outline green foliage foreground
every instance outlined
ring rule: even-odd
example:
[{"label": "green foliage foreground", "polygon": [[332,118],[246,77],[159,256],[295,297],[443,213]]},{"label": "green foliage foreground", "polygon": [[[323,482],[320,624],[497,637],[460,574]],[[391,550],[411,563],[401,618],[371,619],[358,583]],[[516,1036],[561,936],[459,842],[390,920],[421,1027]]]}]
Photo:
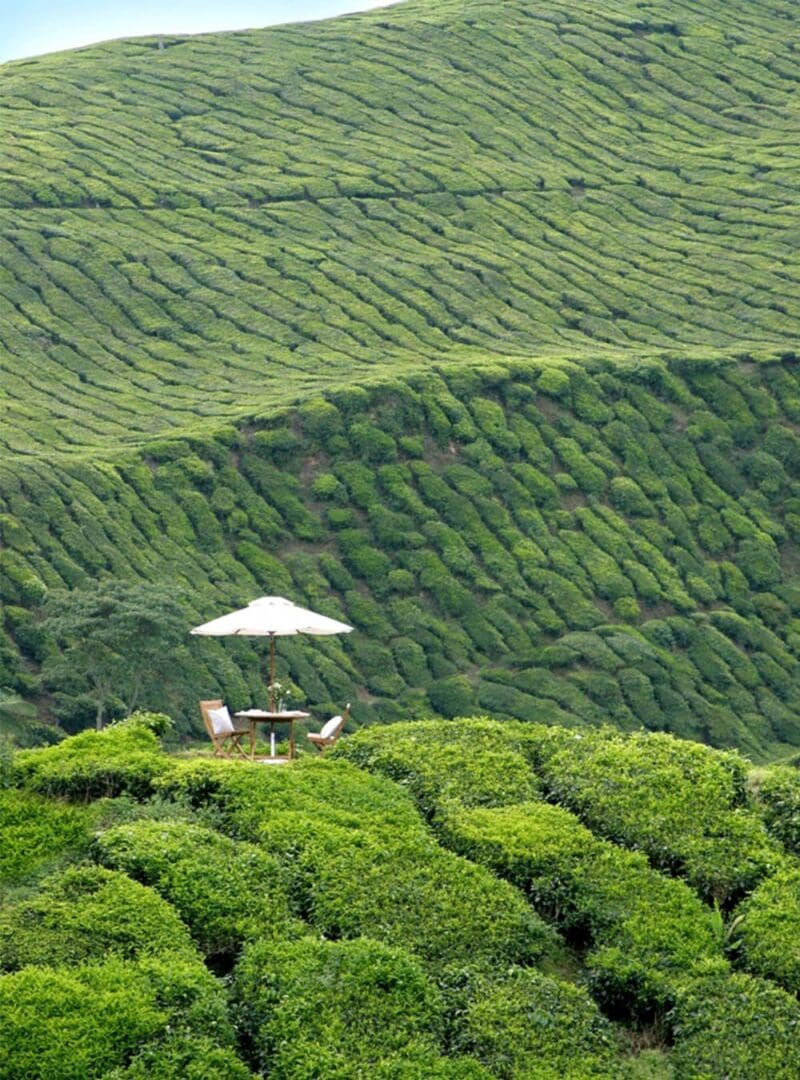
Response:
[{"label": "green foliage foreground", "polygon": [[[84,732],[53,747],[17,753],[0,805],[37,823],[44,839],[27,845],[32,832],[14,834],[0,928],[0,1076],[5,1080],[221,1080],[255,1075],[360,1080],[368,1072],[385,1080],[640,1080],[644,1077],[716,1080],[791,1077],[798,1067],[796,1035],[800,1021],[793,947],[798,932],[797,869],[790,854],[765,841],[775,860],[764,865],[760,882],[725,922],[680,875],[684,868],[638,850],[632,808],[642,803],[637,775],[656,785],[691,776],[702,794],[697,836],[734,811],[761,825],[763,807],[741,782],[742,758],[661,736],[598,731],[585,749],[581,815],[544,797],[572,800],[576,787],[549,788],[574,731],[482,719],[375,726],[342,740],[331,758],[304,758],[285,768],[164,754],[152,729],[165,730],[164,718],[134,717],[101,732]],[[122,750],[146,733],[147,785],[125,786]],[[683,835],[684,816],[668,807],[658,833],[666,851]],[[748,846],[728,851],[732,873],[751,859]],[[104,751],[110,750],[102,785],[91,779]],[[58,794],[32,793],[46,775]],[[628,823],[616,841],[608,838],[611,822]],[[647,1054],[631,1053],[631,1046],[659,1040]]]}]

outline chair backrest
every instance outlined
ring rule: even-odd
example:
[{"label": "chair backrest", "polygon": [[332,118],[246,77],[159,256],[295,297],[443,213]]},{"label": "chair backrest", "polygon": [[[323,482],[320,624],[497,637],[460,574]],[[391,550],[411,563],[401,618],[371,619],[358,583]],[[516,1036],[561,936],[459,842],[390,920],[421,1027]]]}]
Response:
[{"label": "chair backrest", "polygon": [[349,715],[350,707],[349,701],[342,714],[334,717],[327,721],[319,733],[321,738],[329,739],[333,742],[338,738],[342,731]]},{"label": "chair backrest", "polygon": [[221,708],[223,704],[222,699],[215,699],[211,700],[201,700],[199,704],[201,713],[207,733],[216,746],[217,737],[214,732],[211,720],[208,714],[210,710]]},{"label": "chair backrest", "polygon": [[320,738],[325,739],[330,739],[336,737],[341,729],[344,725],[344,719],[342,715],[336,715],[325,723],[319,733]]}]

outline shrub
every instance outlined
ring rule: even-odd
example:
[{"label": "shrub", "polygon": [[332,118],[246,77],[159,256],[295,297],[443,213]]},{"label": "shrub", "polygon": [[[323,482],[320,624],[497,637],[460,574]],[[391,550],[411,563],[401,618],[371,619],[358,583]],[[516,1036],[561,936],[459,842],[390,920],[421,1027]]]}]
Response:
[{"label": "shrub", "polygon": [[505,726],[491,721],[461,720],[457,722],[428,721],[365,728],[339,744],[334,754],[372,772],[377,772],[403,785],[428,819],[434,818],[436,809],[455,799],[467,806],[496,806],[529,800],[537,797],[540,787],[528,763],[505,730]]},{"label": "shrub", "polygon": [[136,959],[139,955],[177,952],[192,957],[194,952],[187,930],[173,908],[155,893],[122,874],[94,866],[72,867],[43,882],[38,893],[0,910],[0,969],[15,970],[30,964],[68,966],[102,958],[107,953],[114,953],[125,959]]},{"label": "shrub", "polygon": [[18,782],[29,789],[44,794],[84,800],[127,793],[140,797],[150,794],[156,777],[170,768],[168,760],[161,752],[154,726],[161,729],[164,721],[159,714],[136,714],[127,720],[111,725],[101,731],[86,731],[66,739],[54,746],[19,752],[16,758]]},{"label": "shrub", "polygon": [[276,1080],[304,1080],[324,1076],[358,1077],[417,1047],[435,1057],[442,1024],[442,1004],[417,962],[402,949],[363,939],[340,942],[307,939],[278,944],[257,943],[248,947],[236,969],[234,989],[245,1028],[252,1045],[257,1067]]},{"label": "shrub", "polygon": [[299,413],[304,433],[312,440],[322,443],[342,430],[342,417],[335,405],[320,397],[309,400],[300,407]]},{"label": "shrub", "polygon": [[775,766],[765,771],[760,778],[757,790],[757,797],[761,806],[767,828],[792,853],[800,856],[800,771],[796,768],[788,766]]},{"label": "shrub", "polygon": [[416,953],[438,977],[444,969],[469,963],[493,966],[512,963],[528,963],[545,955],[553,947],[554,935],[508,883],[498,881],[484,869],[441,849],[423,833],[394,837],[367,829],[315,826],[312,818],[292,822],[292,837],[303,849],[295,856],[293,892],[301,901],[306,918],[328,938],[352,938],[367,934],[377,940],[396,943]]},{"label": "shrub", "polygon": [[3,734],[0,737],[0,792],[13,786],[15,774],[15,766],[14,761],[15,753],[14,744],[11,738]]},{"label": "shrub", "polygon": [[206,954],[234,953],[249,936],[280,936],[291,932],[288,900],[276,860],[254,845],[236,841],[198,825],[178,822],[140,821],[107,830],[97,838],[95,847],[99,860],[106,865],[121,870],[156,890],[173,905],[189,928],[196,942]]},{"label": "shrub", "polygon": [[0,1009],[4,1018],[0,1030],[0,1076],[5,1080],[83,1080],[91,1076],[99,1076],[132,1055],[142,1042],[158,1034],[167,1019],[158,1008],[148,987],[138,980],[131,986],[128,968],[117,961],[103,967],[72,972],[30,967],[17,973],[0,977]]},{"label": "shrub", "polygon": [[500,1079],[535,1080],[615,1080],[621,1075],[617,1041],[612,1027],[583,989],[532,970],[516,971],[512,976],[483,994],[477,995],[468,1008],[464,1024],[470,1051]]},{"label": "shrub", "polygon": [[756,538],[742,541],[736,561],[736,563],[755,589],[768,589],[781,581],[782,575],[777,548],[773,541],[767,535],[761,534]]},{"label": "shrub", "polygon": [[675,1038],[672,1060],[678,1080],[693,1080],[704,1077],[732,1080],[795,1080],[800,1073],[800,1042],[796,1036],[800,1025],[800,1004],[784,991],[763,980],[743,974],[727,975],[718,974],[689,982],[681,991],[670,1019]]},{"label": "shrub", "polygon": [[428,694],[432,705],[436,712],[443,716],[451,718],[467,715],[473,710],[475,695],[472,685],[467,677],[463,675],[453,675],[446,678],[435,681],[428,688]]},{"label": "shrub", "polygon": [[136,1055],[127,1067],[121,1067],[105,1074],[102,1080],[253,1080],[253,1074],[231,1049],[219,1046],[210,1038],[200,1035],[180,1035],[169,1035],[148,1045]]},{"label": "shrub", "polygon": [[91,838],[92,816],[87,808],[70,806],[29,792],[8,789],[0,791],[0,834],[3,840],[0,850],[0,884],[13,884],[26,880],[61,857],[69,854],[78,855],[88,848]]},{"label": "shrub", "polygon": [[397,454],[397,446],[395,441],[389,434],[372,424],[359,419],[349,427],[349,436],[355,446],[364,459],[376,463],[384,463],[396,460]]},{"label": "shrub", "polygon": [[215,809],[226,831],[237,838],[258,842],[272,830],[284,815],[315,816],[319,822],[351,827],[368,820],[371,829],[384,829],[391,833],[420,830],[419,817],[408,796],[393,783],[369,775],[345,762],[328,759],[306,758],[296,761],[291,770],[257,770],[247,765],[210,760],[180,762],[158,782],[163,794],[184,799],[198,807]]},{"label": "shrub", "polygon": [[640,609],[636,600],[630,596],[623,596],[615,600],[613,606],[615,615],[622,620],[628,622],[636,622],[640,614]]},{"label": "shrub", "polygon": [[337,477],[330,473],[323,473],[316,478],[312,486],[312,492],[317,498],[324,499],[333,499],[343,493],[342,486]]},{"label": "shrub", "polygon": [[103,1075],[126,1062],[143,1044],[177,1030],[193,1031],[225,1045],[233,1041],[224,1001],[216,981],[200,963],[175,956],[143,959],[135,963],[114,957],[101,964],[83,965],[71,970],[33,966],[0,977],[0,1079],[7,1080],[80,1080]]},{"label": "shrub", "polygon": [[653,510],[647,498],[636,481],[628,477],[618,477],[611,480],[610,487],[610,497],[612,504],[624,514],[650,516]]},{"label": "shrub", "polygon": [[295,908],[326,936],[351,938],[366,935],[413,950],[437,971],[450,964],[479,963],[490,965],[528,962],[550,951],[554,936],[515,890],[479,867],[441,849],[427,832],[408,795],[396,784],[364,772],[342,760],[298,761],[291,770],[230,769],[213,762],[186,764],[162,783],[171,791],[186,791],[194,800],[217,806],[227,830],[265,845],[287,869]]},{"label": "shrub", "polygon": [[641,854],[622,851],[606,841],[597,839],[567,810],[541,803],[524,803],[500,808],[460,809],[445,822],[444,833],[450,845],[494,870],[527,892],[535,906],[554,920],[578,943],[589,941],[594,947],[585,960],[595,993],[611,1012],[645,1017],[663,1011],[671,1004],[676,986],[702,962],[719,956],[719,945],[710,914],[684,884],[665,878],[649,868]]},{"label": "shrub", "polygon": [[767,977],[791,992],[800,995],[800,950],[798,946],[798,928],[800,924],[800,869],[793,868],[782,871],[762,883],[737,909],[735,914],[740,921],[735,926],[736,958],[749,972]]},{"label": "shrub", "polygon": [[577,812],[590,827],[612,840],[645,852],[658,868],[685,875],[705,898],[726,904],[739,898],[780,862],[781,855],[755,814],[742,806],[747,763],[735,753],[725,753],[659,733],[622,734],[606,728],[598,732],[576,732],[565,735],[541,763],[540,772],[550,796]]},{"label": "shrub", "polygon": [[538,391],[548,396],[559,398],[563,398],[568,394],[570,387],[570,380],[568,375],[563,371],[556,368],[545,369],[539,376],[536,385]]}]

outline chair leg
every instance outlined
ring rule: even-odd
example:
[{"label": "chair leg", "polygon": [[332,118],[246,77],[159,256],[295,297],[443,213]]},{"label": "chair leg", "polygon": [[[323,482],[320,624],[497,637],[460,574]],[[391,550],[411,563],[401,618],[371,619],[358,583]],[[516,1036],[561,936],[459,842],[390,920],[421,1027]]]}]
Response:
[{"label": "chair leg", "polygon": [[231,737],[232,747],[243,757],[247,760],[251,760],[250,759],[241,744],[242,734],[238,734]]}]

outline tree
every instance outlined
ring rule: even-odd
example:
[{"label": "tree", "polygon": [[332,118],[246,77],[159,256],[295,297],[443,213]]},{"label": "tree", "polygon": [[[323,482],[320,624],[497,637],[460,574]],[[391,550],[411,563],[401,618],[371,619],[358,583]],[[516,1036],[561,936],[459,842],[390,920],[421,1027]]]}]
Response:
[{"label": "tree", "polygon": [[143,705],[162,700],[176,673],[175,649],[187,633],[187,617],[182,608],[182,593],[156,585],[121,581],[103,581],[91,587],[55,596],[47,603],[43,627],[56,646],[43,664],[43,676],[49,685],[86,694],[95,706],[95,727],[101,729],[110,704],[116,699],[128,713]]}]

